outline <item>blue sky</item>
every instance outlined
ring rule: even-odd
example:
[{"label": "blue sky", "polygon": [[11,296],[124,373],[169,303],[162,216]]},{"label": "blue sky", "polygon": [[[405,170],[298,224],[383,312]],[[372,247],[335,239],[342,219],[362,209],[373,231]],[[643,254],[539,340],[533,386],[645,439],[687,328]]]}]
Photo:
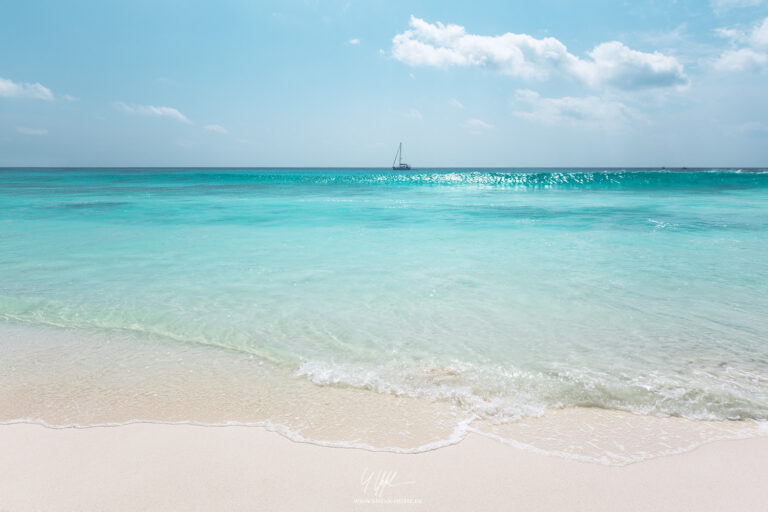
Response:
[{"label": "blue sky", "polygon": [[535,2],[355,1],[134,1],[128,2],[27,0],[0,4],[0,166],[388,166],[400,141],[404,141],[406,160],[416,166],[768,166],[768,0]]}]

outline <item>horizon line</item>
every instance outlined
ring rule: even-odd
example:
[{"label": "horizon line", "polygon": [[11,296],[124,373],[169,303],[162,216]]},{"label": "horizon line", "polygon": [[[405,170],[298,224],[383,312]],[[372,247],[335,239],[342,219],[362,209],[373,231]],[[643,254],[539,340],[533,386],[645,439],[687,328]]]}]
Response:
[{"label": "horizon line", "polygon": [[173,170],[191,169],[204,170],[218,170],[222,169],[239,170],[356,170],[365,169],[404,172],[423,170],[471,170],[475,169],[484,170],[494,169],[523,170],[529,169],[554,170],[568,169],[575,170],[768,170],[768,166],[626,166],[541,166],[519,165],[495,166],[428,166],[412,168],[407,170],[393,169],[388,166],[288,166],[245,166],[241,165],[229,166],[185,166],[173,165],[169,166],[157,165],[142,165],[138,166],[122,165],[61,165],[39,166],[6,166],[0,165],[0,170],[53,169],[113,170],[127,169],[154,170],[164,169]]}]

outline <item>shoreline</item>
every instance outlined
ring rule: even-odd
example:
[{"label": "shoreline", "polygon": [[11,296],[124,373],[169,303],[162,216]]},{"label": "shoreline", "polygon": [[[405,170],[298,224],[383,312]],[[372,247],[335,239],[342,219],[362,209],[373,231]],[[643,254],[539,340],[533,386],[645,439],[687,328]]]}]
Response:
[{"label": "shoreline", "polygon": [[[363,439],[345,440],[328,440],[306,437],[298,430],[268,420],[255,422],[226,421],[214,422],[187,420],[138,419],[90,424],[52,424],[42,419],[21,418],[0,421],[0,428],[19,425],[33,426],[56,431],[106,429],[145,425],[149,426],[256,429],[279,436],[293,443],[311,445],[323,448],[360,450],[375,453],[388,453],[400,455],[417,455],[456,446],[470,437],[480,437],[514,449],[542,456],[612,467],[622,467],[663,457],[685,454],[713,442],[768,438],[768,422],[753,420],[723,420],[711,421],[649,415],[617,410],[608,410],[584,407],[552,409],[542,416],[528,417],[496,425],[483,422],[480,418],[469,418],[460,422],[448,437],[411,448],[383,445],[372,445]],[[610,451],[610,445],[620,448],[620,453]],[[588,445],[595,450],[591,452],[582,451]]]},{"label": "shoreline", "polygon": [[[687,418],[596,407],[557,407],[514,419],[494,414],[496,404],[482,402],[482,395],[469,395],[475,402],[458,404],[456,399],[440,400],[314,381],[279,372],[266,362],[209,346],[154,344],[140,338],[104,337],[81,332],[20,327],[0,327],[8,359],[7,370],[0,380],[0,424],[37,423],[55,428],[123,425],[140,423],[256,426],[275,431],[289,439],[329,447],[347,447],[405,453],[418,453],[453,445],[473,432],[528,451],[617,466],[664,455],[684,452],[709,441],[768,435],[768,423],[764,420],[726,420]],[[441,394],[457,388],[466,399],[466,391],[453,381],[454,373],[434,371],[417,374]],[[472,407],[488,405],[491,414],[484,416]],[[78,358],[55,358],[58,353],[78,354]]]},{"label": "shoreline", "polygon": [[224,509],[293,510],[401,510],[412,506],[422,510],[519,509],[524,510],[737,510],[757,510],[766,503],[762,484],[768,477],[768,437],[713,441],[681,454],[664,456],[619,467],[536,454],[472,433],[455,445],[413,455],[348,448],[334,448],[293,441],[262,428],[235,426],[213,428],[193,425],[137,424],[109,427],[53,429],[37,424],[0,425],[0,510],[128,510],[199,510]]}]

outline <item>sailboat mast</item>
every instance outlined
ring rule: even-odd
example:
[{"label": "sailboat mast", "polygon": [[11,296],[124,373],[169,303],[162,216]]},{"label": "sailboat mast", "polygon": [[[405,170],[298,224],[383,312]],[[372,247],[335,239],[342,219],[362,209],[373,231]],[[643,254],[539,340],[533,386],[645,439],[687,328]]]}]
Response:
[{"label": "sailboat mast", "polygon": [[402,163],[402,142],[400,142],[392,165],[393,170],[401,169],[410,170],[410,166],[406,163]]}]

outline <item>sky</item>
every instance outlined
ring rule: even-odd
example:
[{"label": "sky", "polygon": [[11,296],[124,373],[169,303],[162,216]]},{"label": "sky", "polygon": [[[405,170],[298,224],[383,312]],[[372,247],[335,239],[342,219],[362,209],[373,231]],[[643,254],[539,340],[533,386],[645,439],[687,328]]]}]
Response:
[{"label": "sky", "polygon": [[415,0],[151,1],[24,0],[0,2],[0,166],[390,166],[400,141],[404,143],[404,160],[417,167],[599,167],[768,167],[768,0],[587,1],[541,0],[536,2]]}]

